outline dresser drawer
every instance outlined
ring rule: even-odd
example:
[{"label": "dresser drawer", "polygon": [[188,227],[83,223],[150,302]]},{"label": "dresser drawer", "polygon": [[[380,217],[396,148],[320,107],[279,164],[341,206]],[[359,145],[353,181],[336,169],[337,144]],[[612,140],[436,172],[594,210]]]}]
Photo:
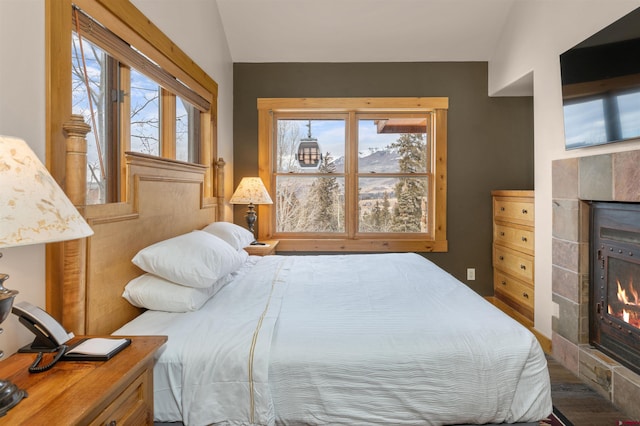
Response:
[{"label": "dresser drawer", "polygon": [[511,226],[496,224],[494,226],[494,242],[518,250],[525,252],[532,255],[534,254],[534,233],[531,228],[515,225]]},{"label": "dresser drawer", "polygon": [[152,406],[150,402],[153,397],[152,392],[152,369],[147,369],[139,376],[102,411],[91,423],[91,425],[129,425],[133,426],[153,424],[153,417]]},{"label": "dresser drawer", "polygon": [[497,270],[494,270],[494,291],[496,297],[508,304],[529,319],[533,321],[534,311],[534,291],[531,285],[516,279]]},{"label": "dresser drawer", "polygon": [[533,199],[521,198],[512,198],[494,197],[494,220],[499,221],[503,221],[533,226],[534,222],[534,204]]},{"label": "dresser drawer", "polygon": [[493,262],[493,266],[517,278],[530,283],[534,283],[534,260],[533,256],[529,255],[504,247],[494,244]]}]

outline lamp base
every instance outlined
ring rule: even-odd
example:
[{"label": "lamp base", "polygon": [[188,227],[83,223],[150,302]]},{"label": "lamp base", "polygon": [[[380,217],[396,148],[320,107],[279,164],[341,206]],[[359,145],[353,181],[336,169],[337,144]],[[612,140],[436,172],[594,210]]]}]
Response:
[{"label": "lamp base", "polygon": [[26,391],[18,388],[15,384],[7,380],[0,380],[0,417],[5,415],[9,410],[15,406],[24,398],[28,396]]},{"label": "lamp base", "polygon": [[249,203],[245,218],[247,223],[248,230],[253,234],[255,239],[254,225],[256,221],[257,215],[255,211],[255,207],[253,203]]},{"label": "lamp base", "polygon": [[[4,416],[8,411],[20,402],[23,398],[28,396],[25,390],[20,389],[14,384],[7,380],[0,380],[0,417]],[[9,278],[9,274],[0,273],[0,323],[4,321],[11,311],[14,299],[18,292],[19,291],[6,289],[4,286],[4,282]],[[0,358],[5,354],[0,350]],[[0,333],[3,331],[0,327]],[[2,257],[1,252],[0,257]]]}]

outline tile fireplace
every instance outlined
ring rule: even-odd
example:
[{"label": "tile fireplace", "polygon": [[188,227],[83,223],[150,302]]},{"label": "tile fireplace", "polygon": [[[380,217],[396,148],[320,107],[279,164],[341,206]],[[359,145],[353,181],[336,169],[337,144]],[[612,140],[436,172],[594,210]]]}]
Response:
[{"label": "tile fireplace", "polygon": [[[553,228],[552,243],[552,299],[558,306],[558,314],[552,318],[553,335],[552,340],[554,358],[581,378],[584,382],[610,400],[631,417],[640,419],[640,375],[628,367],[629,363],[614,359],[609,352],[599,347],[590,340],[590,308],[596,309],[597,300],[591,300],[603,296],[590,293],[590,282],[591,268],[597,266],[590,258],[590,220],[593,201],[629,203],[640,203],[640,150],[558,160],[554,161],[552,167]],[[626,329],[621,320],[608,312],[609,307],[601,304],[599,309],[606,321]],[[614,300],[608,292],[603,298]],[[625,343],[618,346],[626,347]]]}]

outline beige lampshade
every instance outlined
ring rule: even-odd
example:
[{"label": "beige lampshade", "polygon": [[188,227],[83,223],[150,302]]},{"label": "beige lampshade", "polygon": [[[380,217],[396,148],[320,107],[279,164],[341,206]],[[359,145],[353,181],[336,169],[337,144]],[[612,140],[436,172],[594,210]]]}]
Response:
[{"label": "beige lampshade", "polygon": [[17,138],[0,135],[0,248],[68,240],[89,236],[94,233],[77,210],[25,141]]},{"label": "beige lampshade", "polygon": [[262,181],[259,177],[244,177],[241,181],[230,200],[230,204],[271,204],[273,203]]}]

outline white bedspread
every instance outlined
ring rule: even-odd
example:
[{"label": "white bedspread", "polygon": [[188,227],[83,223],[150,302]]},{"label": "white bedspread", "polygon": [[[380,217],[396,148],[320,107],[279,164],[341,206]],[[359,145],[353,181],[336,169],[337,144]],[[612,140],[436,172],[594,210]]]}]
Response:
[{"label": "white bedspread", "polygon": [[534,336],[462,283],[417,254],[374,254],[370,255],[296,256],[270,256],[258,259],[255,265],[218,293],[198,312],[182,314],[147,312],[113,334],[166,334],[170,338],[154,369],[155,417],[158,421],[183,421],[186,425],[223,424],[443,424],[521,422],[535,421],[546,417],[552,410],[546,359]]}]

